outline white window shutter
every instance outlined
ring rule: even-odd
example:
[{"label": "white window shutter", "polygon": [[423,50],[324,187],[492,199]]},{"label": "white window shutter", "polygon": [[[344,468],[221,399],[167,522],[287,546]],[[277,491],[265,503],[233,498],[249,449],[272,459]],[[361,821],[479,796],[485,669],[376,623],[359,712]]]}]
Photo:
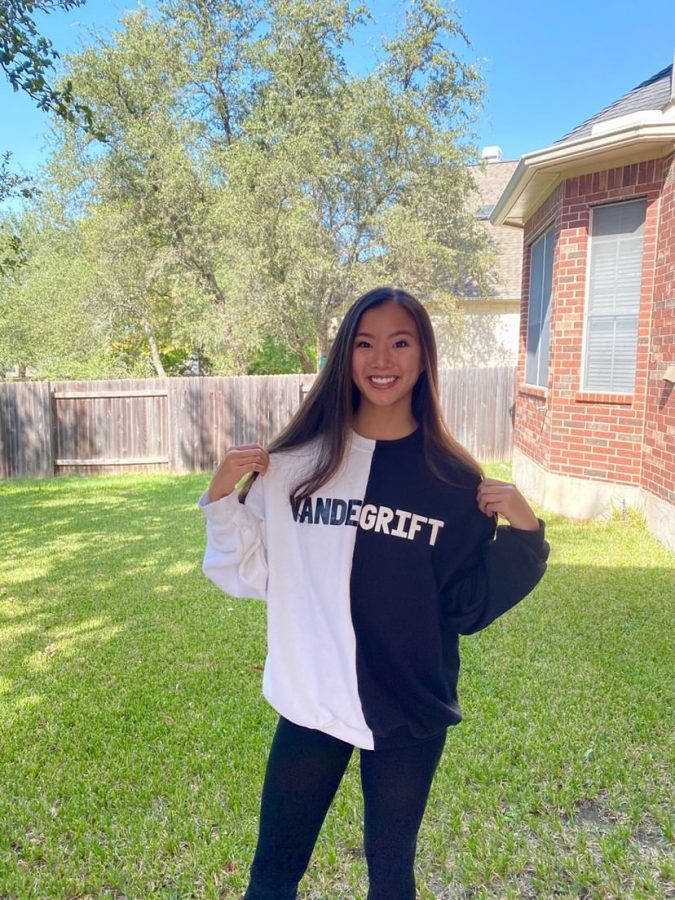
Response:
[{"label": "white window shutter", "polygon": [[638,200],[598,207],[593,210],[588,280],[585,356],[583,386],[585,390],[603,392],[630,393],[634,390],[638,324],[646,201]]}]

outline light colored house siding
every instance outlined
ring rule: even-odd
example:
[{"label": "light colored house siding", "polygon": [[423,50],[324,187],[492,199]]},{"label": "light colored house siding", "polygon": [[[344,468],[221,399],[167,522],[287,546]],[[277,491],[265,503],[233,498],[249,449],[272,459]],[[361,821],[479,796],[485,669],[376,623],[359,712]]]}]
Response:
[{"label": "light colored house siding", "polygon": [[[439,359],[442,366],[450,368],[475,367],[515,366],[518,354],[518,336],[520,309],[520,288],[522,264],[522,231],[506,226],[494,226],[481,215],[478,226],[484,229],[495,251],[496,267],[490,279],[487,292],[481,292],[476,285],[468,281],[458,297],[458,308],[463,313],[461,327],[436,317],[434,321],[439,347]],[[499,161],[471,168],[476,190],[472,198],[473,210],[476,215],[494,206],[517,167],[517,161]]]},{"label": "light colored house siding", "polygon": [[432,316],[438,347],[440,368],[486,368],[498,366],[515,366],[517,361],[520,312],[520,300],[502,301],[460,301],[458,305],[463,314],[459,325],[441,317]]}]

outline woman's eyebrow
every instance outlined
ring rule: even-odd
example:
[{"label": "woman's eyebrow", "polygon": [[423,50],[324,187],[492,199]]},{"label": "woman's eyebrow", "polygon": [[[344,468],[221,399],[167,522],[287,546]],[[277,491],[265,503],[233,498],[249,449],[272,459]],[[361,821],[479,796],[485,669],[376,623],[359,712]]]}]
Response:
[{"label": "woman's eyebrow", "polygon": [[[400,330],[387,335],[388,339],[399,336],[404,335],[411,337],[415,337],[414,333],[406,330]],[[376,337],[374,334],[366,332],[361,331],[356,334],[355,338],[362,337],[372,338]]]}]

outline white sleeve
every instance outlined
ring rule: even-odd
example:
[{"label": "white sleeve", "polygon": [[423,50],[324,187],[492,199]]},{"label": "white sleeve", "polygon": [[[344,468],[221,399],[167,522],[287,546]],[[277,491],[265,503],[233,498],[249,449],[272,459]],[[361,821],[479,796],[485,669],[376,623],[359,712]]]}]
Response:
[{"label": "white sleeve", "polygon": [[209,503],[206,491],[197,502],[207,521],[207,544],[202,567],[205,575],[217,586],[227,593],[236,597],[266,600],[268,570],[265,540],[264,511],[264,500],[260,476],[253,484],[243,505],[239,502],[236,490],[224,498]]}]

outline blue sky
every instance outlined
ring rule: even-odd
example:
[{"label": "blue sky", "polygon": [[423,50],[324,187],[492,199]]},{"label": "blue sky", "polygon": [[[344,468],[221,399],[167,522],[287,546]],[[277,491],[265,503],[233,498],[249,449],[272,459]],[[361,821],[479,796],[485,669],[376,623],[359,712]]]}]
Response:
[{"label": "blue sky", "polygon": [[[516,159],[527,152],[544,147],[673,61],[675,46],[675,0],[587,0],[547,3],[536,0],[456,0],[455,4],[472,44],[468,57],[478,62],[487,82],[486,103],[478,125],[478,146],[498,144],[503,150],[505,159]],[[50,121],[20,92],[15,94],[0,75],[0,151],[12,150],[14,168],[34,173],[43,158]],[[38,22],[60,52],[73,52],[90,41],[92,31],[105,32],[114,27],[124,11],[137,8],[137,0],[89,0],[84,7],[43,17]],[[356,71],[362,69],[365,60],[374,59],[381,35],[391,34],[404,15],[406,3],[401,0],[369,0],[375,21],[361,32],[347,62]]]}]

